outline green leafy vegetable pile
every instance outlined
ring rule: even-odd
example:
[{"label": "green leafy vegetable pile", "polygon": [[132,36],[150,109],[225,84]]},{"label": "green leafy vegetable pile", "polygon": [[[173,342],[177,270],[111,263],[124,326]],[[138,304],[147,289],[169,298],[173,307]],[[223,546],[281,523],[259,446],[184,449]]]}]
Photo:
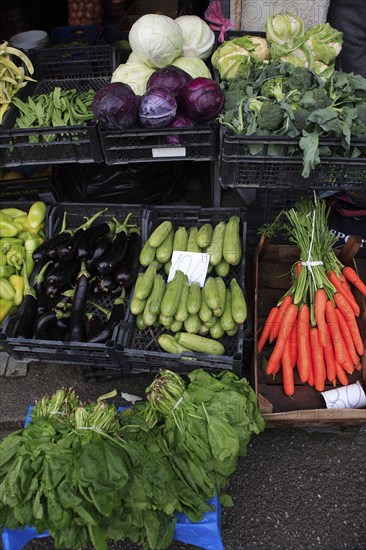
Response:
[{"label": "green leafy vegetable pile", "polygon": [[150,549],[167,548],[173,540],[176,512],[183,512],[194,522],[200,521],[211,508],[207,501],[218,492],[223,505],[231,505],[231,498],[221,492],[235,468],[239,456],[244,456],[253,433],[259,434],[264,428],[264,421],[259,411],[255,394],[247,381],[228,371],[212,376],[200,369],[189,374],[190,383],[186,384],[179,375],[165,370],[160,372],[146,391],[148,399],[118,414],[115,405],[107,403],[104,396],[92,403],[81,403],[73,391],[58,390],[52,397],[43,397],[32,410],[32,420],[26,427],[7,436],[0,444],[0,525],[12,529],[31,524],[40,534],[47,530],[54,540],[56,548],[77,549],[90,542],[98,550],[108,549],[108,541],[130,540]]},{"label": "green leafy vegetable pile", "polygon": [[[341,158],[347,156],[350,149],[352,136],[364,138],[366,134],[366,79],[359,75],[336,71],[325,81],[311,70],[304,67],[297,67],[284,61],[272,60],[259,67],[254,67],[248,77],[239,77],[221,82],[225,95],[224,108],[219,117],[219,122],[237,134],[265,136],[287,136],[291,138],[299,138],[298,144],[294,144],[291,152],[295,155],[303,155],[303,177],[308,177],[312,169],[320,163],[320,156],[336,155]],[[249,146],[248,153],[254,155],[263,153],[263,145],[254,144]],[[319,139],[329,137],[339,140],[339,147],[331,149],[324,140]],[[276,146],[275,141],[268,154],[281,155],[281,146]],[[352,152],[352,156],[360,156],[361,150],[356,147]]]}]

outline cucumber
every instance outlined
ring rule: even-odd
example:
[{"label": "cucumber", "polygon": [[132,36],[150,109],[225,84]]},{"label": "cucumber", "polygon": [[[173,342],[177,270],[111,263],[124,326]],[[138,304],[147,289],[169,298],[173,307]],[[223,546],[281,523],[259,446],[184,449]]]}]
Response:
[{"label": "cucumber", "polygon": [[201,336],[197,334],[191,334],[180,332],[175,335],[176,340],[182,345],[193,351],[207,354],[218,355],[223,355],[225,350],[223,345],[219,342],[215,340]]},{"label": "cucumber", "polygon": [[231,297],[231,291],[230,289],[226,289],[226,301],[224,311],[221,317],[220,316],[220,321],[222,329],[226,332],[234,330],[236,323],[232,317],[232,313],[231,310],[232,306]]},{"label": "cucumber", "polygon": [[138,277],[135,285],[134,296],[138,299],[142,300],[147,298],[152,290],[157,269],[157,264],[155,261],[150,264],[142,275],[142,277]]},{"label": "cucumber", "polygon": [[214,314],[216,317],[220,317],[223,313],[225,307],[226,295],[226,286],[224,280],[220,277],[216,277],[215,280],[216,287],[219,300],[219,306],[220,307],[215,310],[214,309]]},{"label": "cucumber", "polygon": [[169,327],[170,330],[175,333],[180,331],[181,330],[183,326],[183,322],[178,320],[174,319],[171,323]]},{"label": "cucumber", "polygon": [[149,297],[150,301],[149,300],[149,305],[150,313],[157,316],[160,312],[160,308],[162,299],[165,291],[165,282],[163,276],[160,274],[156,274],[154,280],[153,288]]},{"label": "cucumber", "polygon": [[226,332],[228,336],[230,336],[231,337],[236,335],[238,331],[238,325],[235,325],[235,328],[231,330]]},{"label": "cucumber", "polygon": [[201,325],[200,329],[198,333],[199,335],[206,336],[209,332],[210,328],[206,325],[203,323],[201,323]]},{"label": "cucumber", "polygon": [[143,316],[143,312],[137,315],[135,319],[135,323],[138,330],[142,331],[146,329],[146,324],[144,323]]},{"label": "cucumber", "polygon": [[[135,315],[142,313],[145,307],[146,303],[146,299],[142,300],[138,299],[134,294],[131,300],[130,307],[131,312]],[[143,274],[138,274],[141,275]]]},{"label": "cucumber", "polygon": [[217,265],[215,267],[216,274],[221,277],[225,277],[229,274],[230,270],[230,265],[226,260],[222,259],[220,263]]},{"label": "cucumber", "polygon": [[149,242],[149,240],[147,240],[143,246],[140,252],[139,259],[140,264],[145,267],[148,267],[155,259],[156,253],[156,249],[151,246]]},{"label": "cucumber", "polygon": [[215,325],[216,321],[217,321],[217,317],[216,317],[212,314],[211,318],[207,320],[205,324],[210,328]]},{"label": "cucumber", "polygon": [[210,223],[206,223],[198,229],[197,238],[197,244],[202,248],[206,248],[210,244],[212,239],[213,229],[212,225]]},{"label": "cucumber", "polygon": [[203,291],[201,293],[201,303],[199,312],[199,316],[201,320],[203,323],[207,323],[213,316],[213,312],[212,311],[208,306]]},{"label": "cucumber", "polygon": [[232,215],[226,225],[224,236],[223,245],[223,258],[231,265],[235,266],[239,265],[241,258],[242,254],[242,250],[240,234],[240,218],[236,215]]},{"label": "cucumber", "polygon": [[197,313],[193,315],[189,315],[185,321],[184,322],[184,327],[185,331],[189,333],[196,334],[199,332],[201,325],[201,321]]},{"label": "cucumber", "polygon": [[149,242],[150,246],[156,248],[161,245],[169,233],[172,229],[172,225],[171,221],[166,220],[154,229],[149,238]]},{"label": "cucumber", "polygon": [[170,316],[166,316],[161,313],[160,312],[159,318],[159,322],[166,328],[170,328],[171,325],[174,321],[174,317]]},{"label": "cucumber", "polygon": [[197,282],[193,282],[189,287],[188,297],[187,302],[187,309],[188,313],[193,315],[199,312],[200,311],[201,303],[201,288],[199,283]]},{"label": "cucumber", "polygon": [[171,335],[165,334],[158,336],[158,343],[162,349],[168,353],[176,354],[180,354],[184,352],[189,352],[188,348],[186,348],[178,343],[175,338]]},{"label": "cucumber", "polygon": [[223,337],[225,333],[221,326],[220,322],[218,319],[215,324],[210,328],[210,337],[217,340]]},{"label": "cucumber", "polygon": [[236,279],[234,277],[230,282],[231,295],[232,305],[232,316],[235,322],[239,324],[244,323],[247,318],[247,306],[243,292]]},{"label": "cucumber", "polygon": [[198,231],[197,227],[193,226],[189,228],[188,235],[187,251],[190,252],[201,252],[201,248],[199,246],[197,242],[197,237]]},{"label": "cucumber", "polygon": [[208,277],[203,288],[203,294],[206,302],[209,308],[213,311],[218,310],[220,306],[219,296],[216,285],[215,278],[211,277]]},{"label": "cucumber", "polygon": [[162,243],[157,247],[156,252],[156,258],[160,263],[164,264],[170,260],[171,260],[173,248],[173,243],[174,233],[173,229],[172,229]]},{"label": "cucumber", "polygon": [[153,292],[147,297],[146,304],[143,313],[143,320],[146,326],[152,326],[157,320],[158,316],[155,314],[151,313],[150,309],[150,305],[152,300]]},{"label": "cucumber", "polygon": [[188,318],[187,303],[189,288],[188,277],[185,274],[185,278],[183,282],[183,285],[179,302],[178,308],[175,314],[175,320],[183,322]]},{"label": "cucumber", "polygon": [[182,226],[180,226],[175,232],[173,242],[173,250],[182,251],[186,251],[187,249],[188,237],[188,232],[186,228]]},{"label": "cucumber", "polygon": [[218,265],[222,259],[223,248],[224,236],[226,224],[223,220],[215,226],[213,230],[212,239],[210,245],[206,249],[206,251],[209,255],[210,259],[210,264],[214,266]]},{"label": "cucumber", "polygon": [[170,269],[172,264],[171,260],[167,262],[164,265],[164,272],[168,277]]},{"label": "cucumber", "polygon": [[165,292],[161,304],[161,313],[168,317],[173,317],[176,313],[178,308],[183,286],[183,282],[187,276],[180,270],[176,270],[174,277],[166,286]]}]

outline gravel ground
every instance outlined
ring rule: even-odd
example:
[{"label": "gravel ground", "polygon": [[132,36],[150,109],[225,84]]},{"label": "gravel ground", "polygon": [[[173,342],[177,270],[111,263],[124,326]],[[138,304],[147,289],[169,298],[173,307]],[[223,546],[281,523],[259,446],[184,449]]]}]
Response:
[{"label": "gravel ground", "polygon": [[[258,548],[269,550],[307,550],[315,548],[322,550],[366,550],[366,510],[365,485],[366,427],[355,431],[307,431],[299,429],[269,429],[253,438],[246,457],[240,459],[238,467],[227,488],[235,503],[234,508],[222,510],[222,539],[226,550],[250,550]],[[0,428],[0,436],[22,423],[29,403],[46,392],[51,392],[62,385],[75,387],[80,397],[93,399],[112,388],[141,396],[151,377],[143,375],[121,378],[109,382],[83,383],[74,368],[51,365],[31,364],[28,376],[23,379],[0,379],[0,417],[3,422]],[[54,546],[50,538],[31,541],[24,550],[53,550]],[[126,542],[110,545],[110,550],[139,550],[139,546]],[[171,550],[189,550],[197,547],[173,542]]]}]

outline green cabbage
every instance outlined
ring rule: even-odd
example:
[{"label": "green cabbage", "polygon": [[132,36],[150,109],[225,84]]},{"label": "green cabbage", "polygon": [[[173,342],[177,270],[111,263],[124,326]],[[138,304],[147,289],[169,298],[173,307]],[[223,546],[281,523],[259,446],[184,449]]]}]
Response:
[{"label": "green cabbage", "polygon": [[177,67],[185,71],[193,78],[204,77],[212,79],[211,73],[207,66],[202,59],[198,58],[190,57],[179,57],[173,61],[172,65]]},{"label": "green cabbage", "polygon": [[304,43],[300,48],[295,49],[286,55],[282,55],[279,59],[286,62],[290,63],[295,66],[300,67],[306,67],[311,69],[313,65],[313,59],[311,51]]},{"label": "green cabbage", "polygon": [[138,95],[143,95],[146,91],[146,85],[149,78],[155,71],[152,67],[140,62],[128,61],[127,63],[119,65],[116,69],[112,75],[111,82],[121,82],[130,85],[134,92]]},{"label": "green cabbage", "polygon": [[147,14],[140,17],[132,26],[129,33],[129,42],[133,53],[137,55],[140,61],[155,68],[161,68],[171,64],[173,60],[181,56],[183,52],[183,34],[180,26],[171,18],[165,15],[151,14]]},{"label": "green cabbage", "polygon": [[253,65],[257,64],[269,59],[270,55],[267,41],[262,37],[246,35],[235,39],[226,41],[213,53],[211,58],[212,66],[219,72],[220,80],[228,80],[240,76],[248,76]]},{"label": "green cabbage", "polygon": [[304,24],[301,18],[291,13],[283,14],[279,13],[268,17],[265,27],[267,40],[271,43],[279,44],[294,43],[301,44],[304,39]]},{"label": "green cabbage", "polygon": [[196,15],[185,15],[177,18],[175,20],[179,25],[183,34],[183,56],[199,58],[204,60],[208,59],[212,52],[215,39],[214,33],[206,22]]},{"label": "green cabbage", "polygon": [[342,48],[342,43],[343,33],[335,29],[328,23],[320,23],[307,31],[305,35],[306,41],[306,45],[311,49],[314,59],[328,65],[334,62],[336,58],[339,54]]}]

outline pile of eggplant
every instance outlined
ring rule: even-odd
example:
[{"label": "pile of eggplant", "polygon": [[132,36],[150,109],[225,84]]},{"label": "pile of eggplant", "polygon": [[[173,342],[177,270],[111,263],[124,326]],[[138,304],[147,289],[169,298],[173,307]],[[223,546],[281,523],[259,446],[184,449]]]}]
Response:
[{"label": "pile of eggplant", "polygon": [[33,259],[40,266],[32,287],[27,280],[23,310],[16,331],[15,336],[20,338],[77,342],[104,343],[111,338],[115,327],[124,318],[126,295],[134,282],[137,274],[141,241],[140,228],[134,224],[130,224],[131,213],[121,222],[114,217],[103,222],[97,219],[109,209],[105,208],[95,214],[77,228],[67,229],[67,215],[65,211],[60,232],[46,241],[33,252]]}]

